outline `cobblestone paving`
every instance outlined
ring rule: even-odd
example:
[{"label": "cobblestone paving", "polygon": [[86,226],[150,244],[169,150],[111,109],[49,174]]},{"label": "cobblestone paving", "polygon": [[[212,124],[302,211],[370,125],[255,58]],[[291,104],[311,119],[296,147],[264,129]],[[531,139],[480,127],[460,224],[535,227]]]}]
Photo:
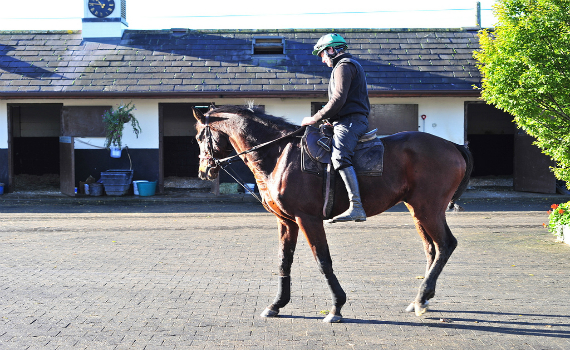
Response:
[{"label": "cobblestone paving", "polygon": [[348,296],[342,324],[323,324],[322,320],[330,305],[329,292],[305,241],[299,240],[292,275],[292,301],[275,320],[258,316],[276,294],[277,238],[275,218],[250,204],[232,204],[211,212],[199,205],[183,213],[154,209],[150,212],[89,212],[89,205],[77,212],[9,212],[0,216],[0,349],[570,349],[570,319],[569,286],[570,246],[558,243],[542,226],[547,214],[535,211],[486,211],[453,213],[448,215],[450,226],[459,241],[459,245],[439,280],[437,293],[427,314],[421,317],[403,311],[415,295],[424,270],[425,262],[421,244],[408,213],[397,211],[385,213],[364,223],[328,225],[327,230],[336,273]]}]

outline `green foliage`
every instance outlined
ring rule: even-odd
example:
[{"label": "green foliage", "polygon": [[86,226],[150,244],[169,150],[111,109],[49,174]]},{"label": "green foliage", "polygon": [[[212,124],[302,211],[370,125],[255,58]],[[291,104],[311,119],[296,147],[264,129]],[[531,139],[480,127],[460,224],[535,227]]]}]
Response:
[{"label": "green foliage", "polygon": [[514,116],[516,124],[538,140],[534,143],[546,154],[557,162],[557,166],[553,169],[556,177],[569,183],[570,179],[570,94],[568,89],[570,85],[570,0],[498,0],[495,9],[498,22],[494,31],[483,30],[479,34],[481,50],[473,54],[479,62],[479,68],[483,76],[482,93],[483,99]]},{"label": "green foliage", "polygon": [[141,129],[139,123],[132,113],[135,107],[131,102],[126,105],[121,105],[115,109],[112,108],[104,113],[103,120],[106,130],[106,138],[105,147],[108,148],[111,146],[121,148],[122,144],[122,136],[125,123],[130,122],[137,139]]},{"label": "green foliage", "polygon": [[570,202],[566,202],[559,205],[554,203],[551,207],[552,210],[548,211],[549,215],[549,219],[548,230],[556,235],[560,235],[560,226],[566,225],[570,225]]}]

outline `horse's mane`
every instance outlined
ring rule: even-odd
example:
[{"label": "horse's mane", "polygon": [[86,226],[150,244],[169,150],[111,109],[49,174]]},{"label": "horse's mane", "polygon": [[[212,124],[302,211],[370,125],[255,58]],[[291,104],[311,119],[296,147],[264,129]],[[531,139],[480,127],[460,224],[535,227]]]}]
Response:
[{"label": "horse's mane", "polygon": [[226,105],[215,108],[212,112],[219,113],[235,114],[247,119],[254,121],[263,128],[269,128],[277,130],[294,130],[299,127],[291,123],[284,118],[271,115],[264,113],[263,109],[257,106],[251,107],[232,105]]}]

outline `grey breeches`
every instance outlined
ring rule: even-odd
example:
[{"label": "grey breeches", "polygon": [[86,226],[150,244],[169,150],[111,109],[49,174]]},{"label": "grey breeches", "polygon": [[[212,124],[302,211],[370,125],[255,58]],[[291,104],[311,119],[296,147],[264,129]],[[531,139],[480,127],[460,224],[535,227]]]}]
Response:
[{"label": "grey breeches", "polygon": [[368,119],[365,115],[359,114],[351,114],[353,115],[346,116],[338,120],[333,123],[334,128],[332,156],[332,163],[335,170],[338,170],[347,167],[352,166],[352,158],[354,154],[354,150],[360,137],[368,130]]}]

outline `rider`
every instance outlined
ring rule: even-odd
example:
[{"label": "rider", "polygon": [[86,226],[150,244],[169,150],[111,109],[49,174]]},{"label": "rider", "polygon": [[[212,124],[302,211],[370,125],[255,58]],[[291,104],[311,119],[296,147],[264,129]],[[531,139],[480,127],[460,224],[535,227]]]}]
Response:
[{"label": "rider", "polygon": [[322,120],[327,120],[333,123],[334,128],[332,158],[332,165],[341,175],[349,196],[350,206],[348,210],[328,221],[330,222],[357,221],[366,221],[366,214],[362,206],[356,173],[352,165],[352,157],[359,137],[367,131],[370,108],[365,73],[362,67],[350,54],[345,52],[348,47],[345,40],[342,36],[333,33],[322,36],[314,47],[313,55],[320,56],[323,63],[333,69],[330,78],[328,91],[329,99],[328,103],[313,116],[304,118],[302,122],[302,126],[314,124]]}]

